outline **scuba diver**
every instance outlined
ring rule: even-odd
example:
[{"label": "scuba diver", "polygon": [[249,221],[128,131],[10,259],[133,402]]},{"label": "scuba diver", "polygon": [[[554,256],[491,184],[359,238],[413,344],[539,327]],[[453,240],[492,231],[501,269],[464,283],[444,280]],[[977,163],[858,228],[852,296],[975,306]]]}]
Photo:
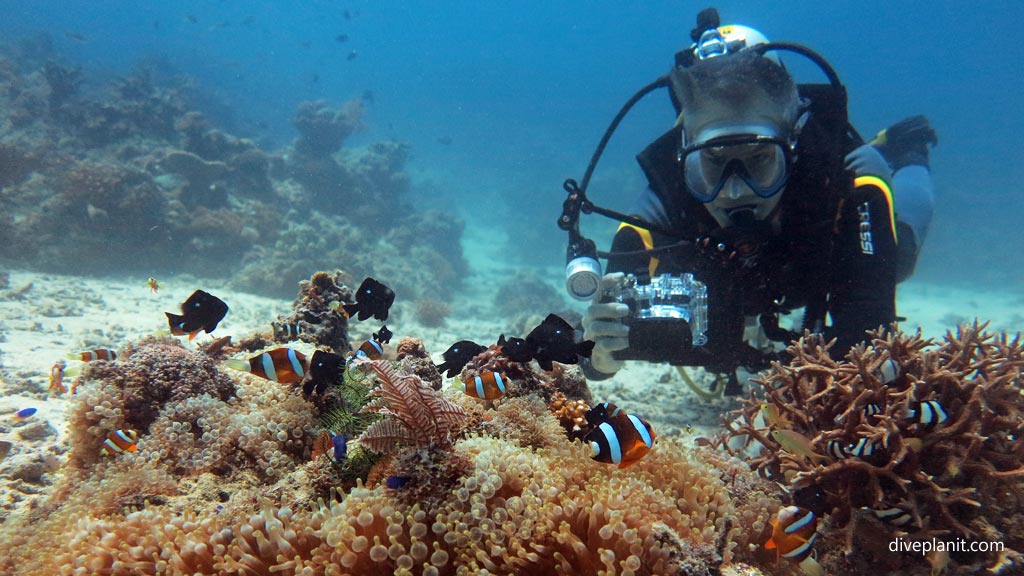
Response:
[{"label": "scuba diver", "polygon": [[[584,338],[596,342],[591,359],[583,364],[587,377],[600,380],[614,375],[626,360],[660,361],[682,366],[701,366],[726,378],[725,394],[741,392],[735,370],[741,366],[752,372],[766,368],[777,353],[744,341],[746,327],[756,318],[767,340],[787,343],[801,334],[779,327],[779,316],[803,307],[802,329],[837,339],[831,351],[837,358],[866,337],[864,332],[896,322],[895,285],[911,275],[932,218],[933,198],[928,162],[929,147],[937,144],[936,134],[924,116],[911,117],[884,130],[866,144],[848,122],[845,89],[828,63],[816,53],[798,44],[771,43],[759,32],[743,25],[721,26],[714,8],[700,12],[690,47],[677,54],[674,68],[628,101],[605,134],[580,185],[568,179],[560,226],[569,232],[567,288],[574,297],[591,301],[583,320]],[[602,150],[622,117],[636,101],[660,86],[668,89],[677,115],[675,125],[636,157],[649,183],[628,215],[597,207],[586,198],[586,186]],[[602,253],[579,232],[578,215],[592,211],[621,221],[609,252]],[[830,80],[828,84],[796,84],[779,59],[778,52],[791,52],[812,60]],[[602,275],[596,257],[607,257],[606,273]]]}]

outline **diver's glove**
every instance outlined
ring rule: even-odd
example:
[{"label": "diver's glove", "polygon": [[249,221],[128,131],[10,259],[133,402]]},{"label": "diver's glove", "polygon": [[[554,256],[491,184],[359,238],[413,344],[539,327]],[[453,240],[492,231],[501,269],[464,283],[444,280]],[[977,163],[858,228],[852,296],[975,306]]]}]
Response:
[{"label": "diver's glove", "polygon": [[590,367],[603,375],[611,375],[619,371],[624,362],[613,357],[613,352],[629,348],[629,327],[621,321],[629,314],[629,307],[625,304],[617,302],[600,302],[601,296],[622,282],[624,278],[624,273],[612,273],[604,275],[594,301],[588,308],[583,319],[584,339],[594,341],[595,345],[590,360]]},{"label": "diver's glove", "polygon": [[871,144],[864,144],[855,149],[845,157],[845,165],[846,169],[852,171],[856,177],[867,176],[874,176],[887,181],[891,181],[892,169],[886,159],[878,148]]},{"label": "diver's glove", "polygon": [[929,147],[935,147],[938,143],[937,133],[930,125],[928,119],[922,115],[915,115],[907,118],[896,123],[879,133],[871,143],[879,149],[892,166],[894,171],[909,165],[929,166]]}]

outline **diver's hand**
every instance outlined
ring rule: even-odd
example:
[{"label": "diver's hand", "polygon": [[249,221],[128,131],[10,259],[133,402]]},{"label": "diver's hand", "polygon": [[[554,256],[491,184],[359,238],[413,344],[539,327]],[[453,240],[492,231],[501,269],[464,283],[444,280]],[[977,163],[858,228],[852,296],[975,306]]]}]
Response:
[{"label": "diver's hand", "polygon": [[892,170],[889,164],[878,148],[871,144],[866,144],[857,148],[848,154],[845,159],[845,165],[846,169],[854,172],[856,177],[867,176],[875,176],[887,181],[891,180]]},{"label": "diver's hand", "polygon": [[880,132],[872,142],[892,164],[894,171],[909,165],[929,166],[929,147],[935,147],[938,143],[937,132],[931,127],[927,118],[922,115],[915,115],[902,120]]},{"label": "diver's hand", "polygon": [[622,368],[624,362],[613,357],[613,352],[628,348],[629,327],[622,323],[622,319],[629,314],[629,306],[618,302],[600,302],[602,295],[621,282],[624,277],[624,273],[613,273],[604,275],[594,301],[588,308],[583,319],[584,339],[594,341],[595,345],[590,360],[591,366],[597,371],[604,374],[614,374]]}]

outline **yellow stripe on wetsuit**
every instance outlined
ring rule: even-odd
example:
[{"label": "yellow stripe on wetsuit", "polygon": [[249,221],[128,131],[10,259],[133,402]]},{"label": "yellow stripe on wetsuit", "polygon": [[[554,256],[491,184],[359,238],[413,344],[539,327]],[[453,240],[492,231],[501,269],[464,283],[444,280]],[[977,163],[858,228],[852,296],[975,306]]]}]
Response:
[{"label": "yellow stripe on wetsuit", "polygon": [[[633,230],[639,235],[646,250],[652,250],[654,247],[654,243],[653,238],[649,230],[625,223],[621,223],[617,229],[616,234],[625,228],[628,228]],[[648,274],[653,277],[660,261],[656,256],[651,256],[649,260],[649,270]]]},{"label": "yellow stripe on wetsuit", "polygon": [[854,179],[854,188],[858,188],[865,185],[873,186],[881,190],[887,203],[890,220],[890,224],[894,240],[897,240],[896,223],[896,219],[894,211],[894,202],[891,190],[887,182],[881,178],[874,176],[860,176]]}]

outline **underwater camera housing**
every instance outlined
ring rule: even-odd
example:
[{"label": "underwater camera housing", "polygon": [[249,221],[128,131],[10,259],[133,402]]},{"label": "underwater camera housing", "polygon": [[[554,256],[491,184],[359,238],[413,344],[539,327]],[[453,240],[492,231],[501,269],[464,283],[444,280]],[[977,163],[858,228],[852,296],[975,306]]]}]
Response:
[{"label": "underwater camera housing", "polygon": [[707,297],[705,284],[694,279],[692,274],[686,273],[679,275],[661,275],[656,277],[628,275],[624,277],[623,282],[605,294],[606,300],[626,304],[631,311],[624,321],[629,327],[629,347],[613,354],[619,360],[641,360],[682,365],[690,364],[699,353],[694,348],[707,344]]}]

